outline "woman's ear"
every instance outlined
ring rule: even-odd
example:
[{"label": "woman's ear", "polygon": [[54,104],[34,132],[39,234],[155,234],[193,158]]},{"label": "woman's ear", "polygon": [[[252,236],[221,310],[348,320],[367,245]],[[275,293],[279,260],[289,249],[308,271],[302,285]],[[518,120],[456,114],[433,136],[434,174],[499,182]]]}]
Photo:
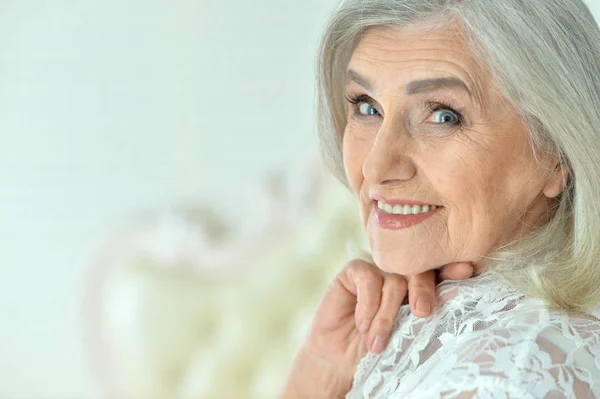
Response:
[{"label": "woman's ear", "polygon": [[557,163],[553,172],[549,176],[543,188],[542,193],[548,198],[554,198],[561,194],[565,187],[567,183],[568,175],[568,171],[566,166],[562,163]]}]

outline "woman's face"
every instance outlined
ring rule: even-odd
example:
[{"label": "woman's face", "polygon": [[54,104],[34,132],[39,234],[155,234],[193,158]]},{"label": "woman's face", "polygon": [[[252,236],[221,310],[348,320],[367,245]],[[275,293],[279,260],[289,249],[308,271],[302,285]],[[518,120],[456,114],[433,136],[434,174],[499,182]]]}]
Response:
[{"label": "woman's face", "polygon": [[375,263],[385,271],[411,275],[459,261],[473,262],[477,268],[483,266],[482,258],[494,249],[547,220],[551,199],[562,191],[561,170],[555,170],[556,158],[551,156],[536,162],[527,139],[527,134],[516,110],[505,102],[485,69],[472,58],[466,45],[452,26],[431,27],[379,28],[366,32],[351,58],[347,76],[348,120],[343,139],[344,168],[349,182],[359,201],[362,220],[367,231]]}]

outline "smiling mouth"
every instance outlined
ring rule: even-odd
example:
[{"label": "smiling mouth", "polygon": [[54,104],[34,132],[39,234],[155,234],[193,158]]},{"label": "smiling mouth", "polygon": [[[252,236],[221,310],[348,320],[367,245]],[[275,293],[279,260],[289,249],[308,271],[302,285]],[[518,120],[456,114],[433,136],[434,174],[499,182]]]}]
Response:
[{"label": "smiling mouth", "polygon": [[432,205],[391,205],[386,203],[382,201],[376,201],[379,209],[389,214],[400,215],[416,215],[436,210],[440,206]]},{"label": "smiling mouth", "polygon": [[414,226],[423,222],[429,218],[437,214],[444,207],[433,205],[396,205],[392,206],[381,201],[373,201],[372,214],[374,222],[380,227],[389,230],[398,230],[408,228]]}]

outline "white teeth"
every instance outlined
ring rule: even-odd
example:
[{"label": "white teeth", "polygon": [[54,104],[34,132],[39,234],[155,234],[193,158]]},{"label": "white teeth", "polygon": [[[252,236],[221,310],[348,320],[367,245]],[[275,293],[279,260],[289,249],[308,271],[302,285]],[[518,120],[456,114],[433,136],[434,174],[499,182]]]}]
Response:
[{"label": "white teeth", "polygon": [[403,215],[415,215],[432,211],[438,208],[437,206],[433,205],[432,206],[428,205],[421,206],[419,205],[397,205],[393,206],[385,203],[381,201],[378,201],[378,208],[383,210],[388,213],[392,214]]}]

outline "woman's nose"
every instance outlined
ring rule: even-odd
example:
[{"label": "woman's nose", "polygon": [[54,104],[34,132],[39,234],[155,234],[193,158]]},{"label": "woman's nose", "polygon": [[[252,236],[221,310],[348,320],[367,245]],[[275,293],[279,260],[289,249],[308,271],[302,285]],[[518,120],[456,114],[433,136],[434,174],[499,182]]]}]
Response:
[{"label": "woman's nose", "polygon": [[406,182],[414,177],[416,173],[416,167],[408,152],[411,140],[407,133],[391,125],[384,122],[381,127],[365,160],[363,167],[363,173],[365,180],[374,185],[397,184]]}]

